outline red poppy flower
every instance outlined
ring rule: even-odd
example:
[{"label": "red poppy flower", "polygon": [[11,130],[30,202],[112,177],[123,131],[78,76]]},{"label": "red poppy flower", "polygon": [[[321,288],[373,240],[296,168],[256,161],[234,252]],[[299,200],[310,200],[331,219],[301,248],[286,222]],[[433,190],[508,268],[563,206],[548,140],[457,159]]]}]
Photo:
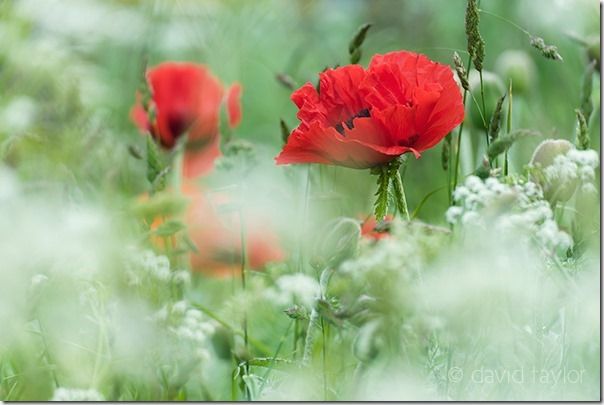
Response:
[{"label": "red poppy flower", "polygon": [[[147,71],[147,79],[152,98],[149,108],[154,112],[150,118],[141,103],[141,97],[137,93],[137,101],[131,112],[131,117],[140,129],[149,132],[166,149],[172,149],[180,137],[187,134],[187,142],[183,167],[184,177],[192,177],[204,174],[211,170],[215,159],[220,156],[219,126],[220,114],[224,92],[222,84],[214,77],[206,66],[192,63],[180,63],[166,62]],[[238,104],[238,96],[242,88],[237,84],[230,93],[235,93],[236,97],[230,95],[227,105],[229,116],[238,118],[228,120],[234,127],[239,121],[242,113]]]},{"label": "red poppy flower", "polygon": [[463,120],[464,112],[461,95],[449,67],[432,61],[423,55],[401,51],[373,57],[367,70],[355,64],[321,72],[317,90],[309,82],[293,93],[292,100],[299,107],[298,117],[301,122],[292,133],[282,151],[276,159],[277,164],[302,163],[318,163],[340,165],[355,168],[369,168],[383,164],[406,152],[413,152],[418,158],[421,152],[432,147]]},{"label": "red poppy flower", "polygon": [[373,215],[367,218],[361,225],[361,236],[365,238],[375,240],[379,240],[390,236],[390,228],[393,217],[392,215],[388,215],[382,220],[378,222]]},{"label": "red poppy flower", "polygon": [[[241,251],[240,217],[236,211],[228,211],[230,200],[229,195],[216,193],[209,196],[203,194],[197,187],[188,185],[182,190],[191,200],[186,216],[186,221],[191,239],[198,249],[198,253],[192,253],[190,257],[192,270],[215,276],[229,276],[240,273]],[[267,263],[283,260],[285,255],[281,247],[279,239],[267,220],[255,216],[247,219],[245,237],[247,256],[247,267],[256,270],[262,269]],[[227,211],[222,213],[218,211]]]}]

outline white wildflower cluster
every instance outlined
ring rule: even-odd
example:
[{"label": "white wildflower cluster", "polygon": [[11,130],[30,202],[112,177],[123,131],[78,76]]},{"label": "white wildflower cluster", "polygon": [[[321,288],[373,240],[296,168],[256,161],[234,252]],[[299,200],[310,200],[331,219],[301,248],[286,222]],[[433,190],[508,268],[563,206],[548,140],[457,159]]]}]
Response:
[{"label": "white wildflower cluster", "polygon": [[563,252],[572,246],[572,240],[569,235],[559,229],[554,219],[552,210],[548,202],[544,200],[541,189],[533,182],[509,185],[501,183],[497,178],[489,178],[484,181],[475,176],[469,176],[463,185],[456,188],[453,195],[454,201],[456,205],[449,208],[446,213],[446,219],[449,223],[473,226],[485,226],[488,221],[496,230],[517,236],[519,230],[525,230],[544,248],[549,251]]},{"label": "white wildflower cluster", "polygon": [[200,360],[207,360],[210,356],[209,352],[206,346],[216,329],[215,321],[209,320],[201,311],[191,306],[186,300],[181,300],[170,305],[166,305],[155,314],[154,320],[162,324],[166,325],[169,332],[180,341],[188,343],[195,348],[195,355]]},{"label": "white wildflower cluster", "polygon": [[[398,223],[393,223],[391,229],[391,237],[381,239],[379,244],[376,244],[374,248],[363,249],[364,251],[355,259],[344,262],[340,267],[341,272],[363,277],[367,273],[371,273],[375,275],[377,271],[384,271],[389,274],[393,272],[398,276],[409,277],[420,270],[424,263],[424,254],[430,249],[425,249],[426,243],[436,245],[430,238],[426,236],[425,231],[419,224],[415,224],[415,227],[403,227]],[[403,269],[408,270],[402,272]]]},{"label": "white wildflower cluster", "polygon": [[105,401],[104,397],[97,391],[93,389],[81,389],[58,387],[54,392],[51,401],[71,402],[92,401]]},{"label": "white wildflower cluster", "polygon": [[315,300],[320,294],[320,287],[318,281],[307,275],[299,273],[288,275],[282,275],[277,279],[274,287],[267,289],[265,294],[266,298],[274,302],[278,305],[290,305],[294,303],[310,308],[312,307]]},{"label": "white wildflower cluster", "polygon": [[572,148],[567,153],[556,156],[552,164],[544,168],[543,172],[546,183],[550,184],[567,185],[579,184],[583,193],[597,193],[594,185],[595,179],[595,170],[599,164],[599,158],[597,152],[593,150],[579,150]]},{"label": "white wildflower cluster", "polygon": [[157,255],[150,250],[137,253],[131,255],[132,261],[130,264],[128,274],[130,285],[139,285],[150,278],[160,283],[186,284],[190,282],[190,273],[185,270],[172,271],[170,268],[170,263],[167,257],[163,255]]}]

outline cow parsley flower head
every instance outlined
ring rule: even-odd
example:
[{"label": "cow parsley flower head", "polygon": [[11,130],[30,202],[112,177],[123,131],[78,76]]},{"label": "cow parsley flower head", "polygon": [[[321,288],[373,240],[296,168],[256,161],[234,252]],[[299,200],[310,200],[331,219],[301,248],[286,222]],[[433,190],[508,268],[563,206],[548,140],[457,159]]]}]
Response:
[{"label": "cow parsley flower head", "polygon": [[315,300],[320,294],[320,289],[318,281],[307,275],[299,273],[280,276],[277,280],[274,287],[267,290],[266,294],[266,298],[273,301],[279,305],[291,305],[293,302],[308,308],[312,307]]},{"label": "cow parsley flower head", "polygon": [[465,183],[454,191],[453,198],[456,205],[450,207],[446,213],[446,220],[450,223],[465,226],[494,226],[495,230],[510,235],[518,235],[519,230],[548,251],[564,252],[572,246],[572,240],[569,235],[559,229],[553,218],[553,213],[548,202],[543,199],[543,195],[539,186],[532,182],[519,183],[510,185],[502,183],[497,178],[489,178],[484,181],[475,176],[469,176]]}]

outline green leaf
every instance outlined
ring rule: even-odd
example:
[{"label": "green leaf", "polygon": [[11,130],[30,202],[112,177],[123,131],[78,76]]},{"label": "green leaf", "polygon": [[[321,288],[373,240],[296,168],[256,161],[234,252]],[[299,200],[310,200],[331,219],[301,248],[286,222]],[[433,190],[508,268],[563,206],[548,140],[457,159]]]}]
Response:
[{"label": "green leaf", "polygon": [[[275,363],[288,364],[292,364],[292,361],[284,358],[274,357],[257,357],[248,360],[247,365],[251,366],[260,367],[271,367]],[[239,365],[241,366],[245,365],[245,362]]]},{"label": "green leaf", "polygon": [[185,197],[169,193],[157,193],[147,200],[133,202],[132,210],[135,215],[142,217],[151,219],[162,216],[177,215],[183,212],[189,202]]},{"label": "green leaf", "polygon": [[527,129],[517,129],[498,138],[493,142],[489,146],[487,153],[489,161],[493,161],[496,157],[508,150],[517,140],[525,137],[534,136],[540,136],[540,133],[538,131]]},{"label": "green leaf", "polygon": [[153,188],[153,191],[159,191],[165,187],[165,174],[161,174],[167,170],[163,162],[157,145],[151,136],[147,136],[147,144],[146,142],[147,150],[147,179],[151,184]]},{"label": "green leaf", "polygon": [[171,236],[181,231],[187,227],[181,221],[171,220],[163,223],[153,232],[158,236],[162,236],[163,237],[167,236]]},{"label": "green leaf", "polygon": [[138,146],[134,145],[128,145],[128,151],[130,155],[139,160],[143,160],[144,158],[143,154]]},{"label": "green leaf", "polygon": [[444,189],[445,187],[446,186],[442,186],[426,194],[417,206],[411,215],[412,219],[416,218],[424,204],[428,201],[429,198],[438,192]]},{"label": "green leaf", "polygon": [[378,188],[375,194],[376,198],[374,205],[374,212],[375,218],[379,220],[383,219],[386,215],[388,209],[390,189],[390,178],[388,170],[386,167],[379,168],[377,183]]},{"label": "green leaf", "polygon": [[282,140],[284,144],[288,142],[287,141],[289,137],[291,132],[285,121],[282,119],[280,119],[280,123],[281,135]]},{"label": "green leaf", "polygon": [[592,114],[594,108],[591,95],[592,95],[593,83],[593,76],[595,69],[595,61],[587,65],[586,69],[583,76],[581,91],[581,102],[580,109],[585,119],[586,123],[588,122]]},{"label": "green leaf", "polygon": [[[365,40],[367,32],[371,28],[372,24],[368,23],[365,23],[358,29],[355,35],[349,44],[349,54],[352,55],[359,49]],[[356,63],[355,61],[350,63]]]},{"label": "green leaf", "polygon": [[498,137],[501,126],[502,111],[503,103],[507,95],[505,94],[499,98],[492,116],[490,122],[488,133],[489,138],[490,142],[495,141]]},{"label": "green leaf", "polygon": [[197,247],[187,234],[184,234],[183,237],[183,241],[185,244],[188,250],[189,250],[195,253],[199,253],[199,251]]}]

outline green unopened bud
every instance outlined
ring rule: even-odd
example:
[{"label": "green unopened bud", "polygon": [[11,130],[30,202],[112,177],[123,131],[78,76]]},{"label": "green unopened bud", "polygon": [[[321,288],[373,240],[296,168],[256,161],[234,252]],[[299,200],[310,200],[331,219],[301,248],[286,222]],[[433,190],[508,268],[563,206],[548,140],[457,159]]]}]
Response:
[{"label": "green unopened bud", "polygon": [[489,164],[489,160],[485,157],[483,160],[481,165],[475,170],[474,174],[478,177],[484,180],[485,179],[491,176],[491,169]]},{"label": "green unopened bud", "polygon": [[218,326],[215,331],[212,335],[211,340],[212,345],[215,351],[219,358],[224,359],[230,359],[233,346],[234,342],[234,338],[232,332],[222,326]]},{"label": "green unopened bud", "polygon": [[600,71],[601,60],[600,37],[597,35],[591,36],[586,39],[586,47],[587,55],[589,60],[595,62],[596,71]]},{"label": "green unopened bud", "polygon": [[296,305],[293,306],[283,311],[290,318],[296,320],[307,320],[309,319],[309,315],[307,310],[303,307]]},{"label": "green unopened bud", "polygon": [[575,147],[568,140],[556,140],[548,139],[539,144],[535,150],[530,162],[531,169],[529,179],[535,183],[541,185],[545,199],[551,202],[558,201],[564,202],[571,198],[577,186],[577,182],[565,182],[554,179],[546,179],[544,172],[549,166],[553,165],[554,161],[558,156],[563,155]]},{"label": "green unopened bud", "polygon": [[353,353],[360,361],[367,362],[373,360],[383,348],[385,344],[384,340],[380,331],[383,325],[381,320],[375,319],[363,325],[359,330],[353,344]]},{"label": "green unopened bud", "polygon": [[[498,75],[487,71],[482,71],[484,91],[485,103],[486,111],[483,111],[483,115],[487,126],[489,123],[490,117],[492,117],[496,107],[498,100],[502,94],[506,93],[506,87]],[[469,84],[471,92],[478,95],[477,103],[471,100],[467,103],[467,107],[469,114],[471,124],[477,128],[484,128],[480,110],[482,108],[482,104],[480,100],[480,78],[478,72],[472,71],[469,78]]]},{"label": "green unopened bud", "polygon": [[315,267],[332,268],[336,268],[339,264],[355,255],[360,238],[361,232],[360,225],[357,221],[350,218],[341,217],[328,222],[323,229],[323,236],[319,237],[316,242],[313,251],[313,263]]},{"label": "green unopened bud", "polygon": [[536,73],[536,69],[534,61],[532,59],[526,52],[517,50],[506,50],[497,59],[495,64],[497,73],[507,82],[512,81],[513,83],[515,94],[527,94],[535,81]]}]

